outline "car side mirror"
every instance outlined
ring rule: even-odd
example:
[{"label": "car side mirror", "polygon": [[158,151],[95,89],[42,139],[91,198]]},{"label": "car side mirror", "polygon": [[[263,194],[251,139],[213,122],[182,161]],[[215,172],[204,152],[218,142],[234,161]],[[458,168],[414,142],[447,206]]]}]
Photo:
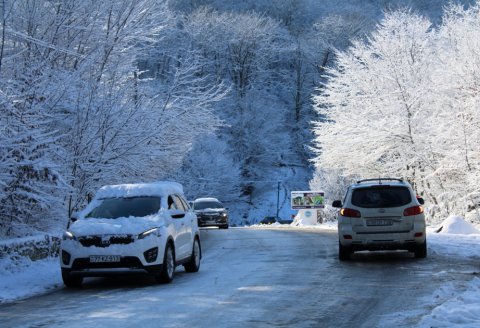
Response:
[{"label": "car side mirror", "polygon": [[175,209],[171,209],[173,210],[169,210],[170,215],[173,219],[177,219],[184,218],[185,216],[185,212],[181,210]]},{"label": "car side mirror", "polygon": [[342,202],[339,200],[335,200],[334,202],[333,200],[332,207],[337,208],[341,208],[342,206]]},{"label": "car side mirror", "polygon": [[423,198],[422,197],[418,197],[417,195],[417,201],[418,201],[420,205],[424,205],[424,203],[425,203]]}]

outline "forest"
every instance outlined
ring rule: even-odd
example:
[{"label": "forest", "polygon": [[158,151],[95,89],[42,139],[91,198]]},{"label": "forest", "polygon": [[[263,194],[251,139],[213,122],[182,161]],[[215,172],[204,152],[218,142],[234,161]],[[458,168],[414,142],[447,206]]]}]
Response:
[{"label": "forest", "polygon": [[[172,180],[183,183],[187,197],[216,196],[228,204],[234,214],[232,222],[239,225],[253,223],[279,206],[282,215],[289,215],[290,190],[321,189],[332,199],[343,193],[347,184],[355,178],[394,175],[409,179],[429,203],[428,212],[432,221],[454,213],[480,221],[476,214],[479,198],[477,170],[479,162],[478,140],[480,80],[479,4],[472,0],[448,5],[448,1],[356,0],[325,1],[303,0],[245,1],[186,0],[168,1],[143,0],[81,1],[69,0],[0,0],[0,236],[14,237],[63,228],[69,215],[84,207],[99,187],[109,184]],[[278,192],[282,203],[274,203]]]}]

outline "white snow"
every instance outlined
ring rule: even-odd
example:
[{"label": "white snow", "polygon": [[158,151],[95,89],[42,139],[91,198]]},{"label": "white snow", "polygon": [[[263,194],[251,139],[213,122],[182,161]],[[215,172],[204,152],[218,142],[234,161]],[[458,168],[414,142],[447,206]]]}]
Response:
[{"label": "white snow", "polygon": [[61,278],[59,258],[49,258],[34,262],[27,259],[23,258],[17,260],[5,259],[0,260],[0,303],[8,302],[17,300],[44,293],[64,285]]},{"label": "white snow", "polygon": [[440,233],[445,234],[443,233],[456,234],[480,234],[480,231],[475,228],[472,224],[466,221],[460,216],[451,216],[443,221],[439,229],[441,228]]},{"label": "white snow", "polygon": [[202,198],[199,198],[195,199],[195,202],[205,202],[207,201],[216,202],[220,201],[216,198],[210,197],[206,197]]},{"label": "white snow", "polygon": [[145,196],[164,196],[170,194],[179,194],[183,195],[183,188],[181,184],[175,182],[165,181],[161,181],[157,182],[150,183],[130,184],[126,184],[105,186],[99,189],[94,198],[100,199],[105,198],[124,197]]},{"label": "white snow", "polygon": [[131,217],[127,218],[125,217],[113,219],[89,218],[82,218],[72,224],[69,229],[75,236],[98,235],[102,234],[107,235],[109,234],[114,235],[130,234],[137,235],[147,230],[165,225],[165,221],[167,217],[163,208],[159,213],[143,217]]},{"label": "white snow", "polygon": [[479,327],[480,325],[479,303],[480,283],[480,279],[476,277],[465,286],[466,290],[462,292],[458,293],[454,285],[450,284],[446,286],[435,295],[435,299],[441,299],[443,303],[434,308],[430,314],[422,319],[418,326],[423,328],[438,327]]}]

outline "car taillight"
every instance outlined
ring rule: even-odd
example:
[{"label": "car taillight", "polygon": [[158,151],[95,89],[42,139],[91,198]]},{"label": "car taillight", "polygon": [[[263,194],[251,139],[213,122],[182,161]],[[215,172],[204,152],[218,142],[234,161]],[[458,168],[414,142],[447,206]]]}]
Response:
[{"label": "car taillight", "polygon": [[420,206],[412,206],[414,207],[410,207],[404,210],[403,215],[404,216],[411,216],[421,214],[423,213],[423,208]]},{"label": "car taillight", "polygon": [[348,208],[343,208],[340,210],[340,214],[345,217],[350,217],[359,218],[361,217],[361,213],[357,210],[352,209]]}]

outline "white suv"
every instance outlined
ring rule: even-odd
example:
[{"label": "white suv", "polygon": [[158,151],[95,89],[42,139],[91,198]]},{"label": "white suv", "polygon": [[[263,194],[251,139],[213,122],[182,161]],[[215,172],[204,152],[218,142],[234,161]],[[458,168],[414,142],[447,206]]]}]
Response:
[{"label": "white suv", "polygon": [[190,208],[183,195],[183,188],[180,184],[172,182],[154,182],[156,183],[115,185],[102,187],[88,206],[71,220],[62,239],[60,254],[60,261],[63,281],[67,287],[80,286],[84,276],[102,276],[119,273],[143,272],[153,275],[158,282],[168,283],[172,281],[176,265],[184,265],[186,272],[198,272],[200,265],[201,253],[200,236],[196,216]]},{"label": "white suv", "polygon": [[364,250],[389,250],[404,249],[414,253],[416,258],[425,258],[427,254],[426,225],[422,206],[424,202],[422,198],[418,197],[409,183],[401,179],[387,178],[361,180],[350,186],[347,191],[343,201],[337,200],[333,202],[332,207],[341,208],[338,214],[339,260],[348,260],[353,252]]}]

